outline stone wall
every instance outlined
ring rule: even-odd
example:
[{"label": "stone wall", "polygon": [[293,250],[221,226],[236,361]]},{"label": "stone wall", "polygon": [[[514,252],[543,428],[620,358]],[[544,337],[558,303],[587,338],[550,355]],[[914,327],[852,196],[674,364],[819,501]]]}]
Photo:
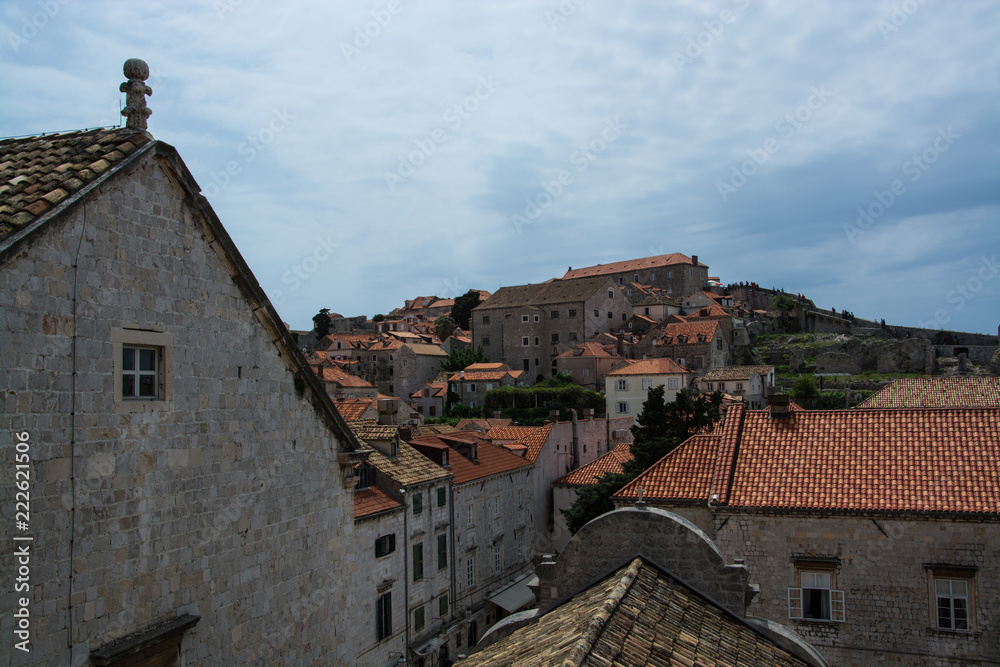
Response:
[{"label": "stone wall", "polygon": [[[11,433],[28,432],[31,441],[32,653],[14,656],[12,664],[87,665],[89,650],[183,612],[202,618],[183,638],[181,664],[346,664],[357,646],[352,579],[356,565],[352,547],[351,497],[342,486],[336,439],[310,402],[311,387],[292,372],[255,312],[234,280],[221,242],[184,201],[184,195],[157,158],[146,156],[130,174],[114,178],[4,263],[0,277],[0,372],[3,469],[12,469]],[[127,402],[115,394],[117,341],[124,335],[166,342],[168,400]],[[2,595],[0,631],[11,646],[13,593]],[[3,512],[13,511],[13,485],[5,481],[0,497]],[[13,542],[4,534],[2,565],[13,572]],[[5,532],[14,520],[4,515]]]}]

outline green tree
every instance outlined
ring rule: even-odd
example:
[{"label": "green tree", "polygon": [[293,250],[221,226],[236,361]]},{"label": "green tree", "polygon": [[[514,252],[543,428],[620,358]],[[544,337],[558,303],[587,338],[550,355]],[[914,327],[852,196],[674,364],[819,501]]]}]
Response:
[{"label": "green tree", "polygon": [[434,332],[438,339],[443,342],[450,337],[457,327],[455,320],[450,315],[444,315],[435,319],[434,323],[435,325]]},{"label": "green tree", "polygon": [[634,459],[626,465],[629,470],[643,472],[691,436],[707,430],[720,420],[722,415],[721,408],[722,392],[715,392],[709,396],[699,394],[696,390],[687,388],[680,390],[672,403],[664,403],[665,388],[661,385],[650,389],[642,411],[632,429],[634,440],[630,447]]},{"label": "green tree", "polygon": [[721,392],[716,392],[707,397],[691,389],[682,389],[672,403],[664,403],[664,386],[650,388],[636,425],[632,427],[634,440],[631,446],[633,461],[626,463],[624,473],[605,473],[596,484],[581,489],[576,500],[571,507],[562,511],[573,534],[593,518],[613,509],[611,496],[688,438],[709,428],[721,419]]},{"label": "green tree", "polygon": [[377,314],[372,318],[371,322],[378,322],[382,321],[386,319],[384,314]]},{"label": "green tree", "polygon": [[[792,399],[804,407],[812,407],[819,395],[818,391],[812,376],[806,375],[801,375],[794,381],[791,393]],[[841,401],[840,405],[843,405],[841,396]]]},{"label": "green tree", "polygon": [[471,315],[471,311],[481,303],[481,297],[479,292],[474,290],[469,290],[467,293],[456,298],[452,309],[450,315],[454,320],[459,328],[465,329],[469,329]]},{"label": "green tree", "polygon": [[576,385],[578,384],[571,374],[564,372],[559,372],[554,376],[543,380],[535,385],[537,387],[562,387]]},{"label": "green tree", "polygon": [[789,295],[781,293],[774,296],[770,305],[770,310],[784,314],[793,312],[796,307],[796,301]]},{"label": "green tree", "polygon": [[614,509],[613,503],[610,499],[612,495],[622,488],[636,477],[636,473],[609,473],[600,476],[596,484],[580,489],[576,500],[570,508],[561,511],[567,522],[570,532],[574,534],[591,520]]},{"label": "green tree", "polygon": [[317,340],[321,339],[330,334],[330,323],[329,309],[323,307],[312,319],[316,333]]},{"label": "green tree", "polygon": [[482,346],[480,346],[474,350],[471,346],[463,349],[453,349],[442,363],[441,370],[451,372],[457,372],[464,369],[470,365],[476,363],[489,363]]}]

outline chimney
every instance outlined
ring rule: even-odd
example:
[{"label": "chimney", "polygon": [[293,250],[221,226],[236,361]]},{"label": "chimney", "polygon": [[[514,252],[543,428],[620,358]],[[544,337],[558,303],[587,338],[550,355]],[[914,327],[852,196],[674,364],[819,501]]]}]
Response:
[{"label": "chimney", "polygon": [[465,376],[465,372],[466,371],[462,370],[460,372],[460,380],[464,380]]},{"label": "chimney", "polygon": [[132,58],[125,61],[123,68],[124,76],[129,80],[120,84],[120,92],[126,93],[126,105],[121,111],[121,115],[127,118],[126,127],[134,130],[147,131],[147,118],[152,112],[146,105],[145,96],[153,94],[151,88],[144,83],[149,76],[149,68],[146,62],[140,59]]},{"label": "chimney", "polygon": [[552,423],[557,423],[559,419],[559,409],[550,409],[550,418],[549,418]]},{"label": "chimney", "polygon": [[692,263],[695,265],[699,264],[698,263],[698,256],[696,255],[692,255]]},{"label": "chimney", "polygon": [[501,412],[499,411],[493,411],[493,418],[496,419],[500,419],[501,417]]},{"label": "chimney", "polygon": [[791,419],[790,402],[790,397],[786,394],[773,394],[767,397],[768,405],[770,409],[770,419]]}]

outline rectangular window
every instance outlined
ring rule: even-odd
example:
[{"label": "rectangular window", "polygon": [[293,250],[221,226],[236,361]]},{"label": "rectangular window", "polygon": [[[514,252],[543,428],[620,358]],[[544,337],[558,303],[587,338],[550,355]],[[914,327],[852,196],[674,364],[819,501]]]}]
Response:
[{"label": "rectangular window", "polygon": [[442,534],[437,536],[438,562],[438,570],[444,569],[447,565],[447,548],[448,548],[446,535]]},{"label": "rectangular window", "polygon": [[609,310],[607,314],[608,318],[609,319],[613,319],[613,313],[610,311]]},{"label": "rectangular window", "polygon": [[375,541],[375,556],[378,557],[384,556],[391,553],[395,550],[395,535],[393,534],[378,537]]},{"label": "rectangular window", "polygon": [[554,331],[551,335],[551,343],[558,343],[559,341],[559,333]]},{"label": "rectangular window", "polygon": [[529,320],[529,316],[525,314],[526,315],[522,315],[522,323],[527,323]]},{"label": "rectangular window", "polygon": [[613,299],[614,297],[614,290],[610,289],[608,291],[608,297],[609,299]]},{"label": "rectangular window", "polygon": [[493,500],[493,518],[500,518],[500,497],[496,496]]},{"label": "rectangular window", "polygon": [[628,391],[628,380],[620,379],[622,380],[616,380],[616,390],[621,391]]},{"label": "rectangular window", "polygon": [[576,332],[570,332],[569,335],[569,339],[570,341],[574,341],[578,340],[578,337]]},{"label": "rectangular window", "polygon": [[652,380],[649,378],[643,378],[642,381],[642,388],[643,390],[647,390],[651,388],[652,384]]},{"label": "rectangular window", "polygon": [[617,402],[617,413],[622,414],[628,413],[628,402]]},{"label": "rectangular window", "polygon": [[439,617],[443,618],[447,616],[449,606],[447,593],[440,598],[439,597],[438,613]]},{"label": "rectangular window", "polygon": [[530,364],[529,359],[523,359],[523,371],[528,372],[530,369]]},{"label": "rectangular window", "polygon": [[471,556],[466,559],[466,563],[467,587],[472,588],[475,584],[475,571],[474,556]]},{"label": "rectangular window", "polygon": [[519,488],[517,490],[517,507],[522,509],[523,505],[523,489]]},{"label": "rectangular window", "polygon": [[490,316],[488,315],[483,315],[482,318],[482,323],[485,324],[489,324],[490,322]]},{"label": "rectangular window", "polygon": [[595,317],[599,317],[599,311],[598,309],[594,309],[594,315]]},{"label": "rectangular window", "polygon": [[380,641],[392,635],[391,591],[377,597],[376,606],[376,621],[377,641]]},{"label": "rectangular window", "polygon": [[535,314],[533,317],[533,321],[535,322],[539,322],[539,318],[540,319],[538,314]]},{"label": "rectangular window", "polygon": [[160,355],[159,348],[122,346],[122,388],[121,395],[123,399],[157,400],[158,396],[159,378],[158,372]]},{"label": "rectangular window", "polygon": [[569,309],[568,313],[568,317],[573,318],[577,317],[577,311],[574,309]]},{"label": "rectangular window", "polygon": [[502,540],[493,543],[494,563],[494,574],[498,575],[502,572],[503,566],[503,557]]},{"label": "rectangular window", "polygon": [[929,580],[931,610],[930,614],[932,626],[940,630],[962,632],[974,630],[974,568],[946,567],[935,567],[930,569]]},{"label": "rectangular window", "polygon": [[469,383],[467,386],[467,392],[472,393],[476,392],[476,383]]},{"label": "rectangular window", "polygon": [[[676,378],[668,378],[668,389],[671,389],[676,390],[678,385],[678,382]],[[711,386],[709,386],[709,389],[711,389]]]},{"label": "rectangular window", "polygon": [[470,527],[474,526],[475,522],[475,507],[473,503],[469,503],[467,506],[467,526]]},{"label": "rectangular window", "polygon": [[418,515],[422,513],[422,492],[417,492],[413,494],[413,499],[412,506],[414,515]]},{"label": "rectangular window", "polygon": [[555,310],[556,311],[550,311],[550,319],[558,319],[559,317],[559,311]]},{"label": "rectangular window", "polygon": [[443,487],[438,489],[437,490],[437,507],[444,507],[446,504],[446,495],[447,489]]},{"label": "rectangular window", "polygon": [[589,368],[583,368],[582,371],[582,375],[584,378],[588,378],[589,376]]},{"label": "rectangular window", "polygon": [[529,344],[529,337],[522,337],[522,346],[528,346]]},{"label": "rectangular window", "polygon": [[832,621],[841,622],[845,621],[845,600],[843,591],[834,589],[835,579],[835,570],[832,565],[829,569],[797,570],[796,574],[798,587],[788,589],[788,599],[789,617],[794,619]]},{"label": "rectangular window", "polygon": [[412,545],[413,578],[413,581],[420,581],[423,577],[423,547],[422,543]]},{"label": "rectangular window", "polygon": [[534,339],[534,345],[537,346],[539,345],[539,339],[540,338],[536,337]]},{"label": "rectangular window", "polygon": [[738,391],[743,389],[743,383],[738,382],[737,384],[736,382],[736,390]]},{"label": "rectangular window", "polygon": [[488,337],[484,337],[482,340],[482,344],[487,346],[491,344],[490,338]]},{"label": "rectangular window", "polygon": [[425,624],[425,610],[423,604],[414,610],[414,627],[415,631],[419,632],[424,628]]},{"label": "rectangular window", "polygon": [[486,383],[486,388],[485,386],[486,391],[489,391],[493,389],[493,383]]}]

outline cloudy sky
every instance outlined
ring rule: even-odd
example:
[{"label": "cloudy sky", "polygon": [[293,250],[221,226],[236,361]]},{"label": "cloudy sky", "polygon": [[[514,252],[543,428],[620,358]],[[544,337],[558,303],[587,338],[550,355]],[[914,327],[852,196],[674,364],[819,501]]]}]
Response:
[{"label": "cloudy sky", "polygon": [[1000,313],[1000,132],[1000,5],[996,2],[766,2],[758,0],[699,2],[476,2],[383,0],[333,3],[214,0],[188,1],[6,0],[0,5],[0,135],[13,136],[117,124],[124,59],[141,57],[151,65],[150,132],[176,146],[284,320],[303,329],[321,306],[346,315],[385,313],[408,298],[543,281],[576,267],[672,252],[694,254],[725,282],[747,280],[806,294],[819,304],[886,321],[996,334]]}]

